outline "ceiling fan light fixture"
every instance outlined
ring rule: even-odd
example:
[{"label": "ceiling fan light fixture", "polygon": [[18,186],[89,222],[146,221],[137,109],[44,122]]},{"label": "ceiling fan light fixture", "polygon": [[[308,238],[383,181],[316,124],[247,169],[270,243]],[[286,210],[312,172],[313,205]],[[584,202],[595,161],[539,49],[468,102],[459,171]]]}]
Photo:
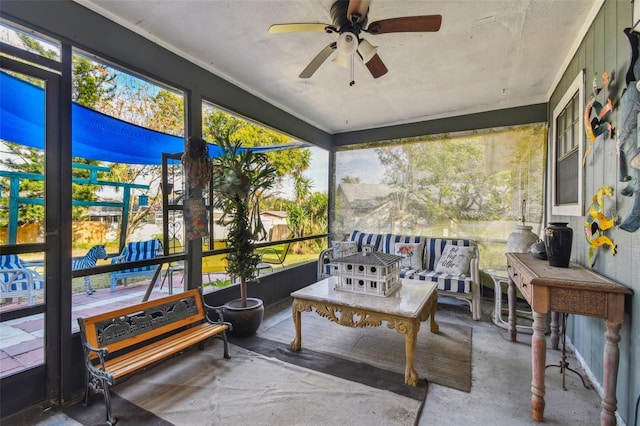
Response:
[{"label": "ceiling fan light fixture", "polygon": [[358,37],[354,34],[348,31],[341,34],[340,35],[337,42],[337,47],[338,53],[345,56],[349,56],[353,54],[357,51],[358,47]]},{"label": "ceiling fan light fixture", "polygon": [[376,54],[379,46],[374,46],[366,40],[362,39],[359,44],[357,50],[360,54],[364,63],[368,63]]},{"label": "ceiling fan light fixture", "polygon": [[350,60],[349,62],[351,56],[349,55],[343,55],[338,52],[334,57],[332,60],[332,62],[344,68],[348,69]]}]

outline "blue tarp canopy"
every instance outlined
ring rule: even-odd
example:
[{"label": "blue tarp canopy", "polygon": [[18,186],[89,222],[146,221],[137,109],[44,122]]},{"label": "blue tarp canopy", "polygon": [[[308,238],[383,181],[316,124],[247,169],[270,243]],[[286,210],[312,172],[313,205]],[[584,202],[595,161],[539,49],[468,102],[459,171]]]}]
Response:
[{"label": "blue tarp canopy", "polygon": [[[72,104],[72,156],[91,160],[140,165],[159,165],[162,161],[161,153],[180,153],[184,151],[184,138],[152,130],[117,119],[77,104]],[[44,145],[44,89],[1,71],[0,76],[0,139],[19,144],[42,149]],[[267,151],[296,148],[309,145],[302,143],[289,144],[249,148],[255,151]],[[209,153],[214,158],[220,151],[220,147],[209,143]]]}]

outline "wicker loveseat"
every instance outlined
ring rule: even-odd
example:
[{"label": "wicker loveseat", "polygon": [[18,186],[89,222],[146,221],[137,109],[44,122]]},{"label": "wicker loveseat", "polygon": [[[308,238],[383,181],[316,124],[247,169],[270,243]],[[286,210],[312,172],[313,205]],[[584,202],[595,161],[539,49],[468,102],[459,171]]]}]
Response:
[{"label": "wicker loveseat", "polygon": [[324,278],[332,274],[335,269],[332,263],[332,259],[354,253],[358,251],[368,250],[400,255],[405,257],[400,276],[404,278],[437,283],[439,294],[453,297],[466,301],[469,305],[474,320],[479,320],[481,316],[480,300],[479,255],[476,242],[470,239],[452,239],[421,236],[411,236],[395,234],[383,234],[365,233],[354,229],[346,241],[332,242],[332,247],[321,252],[318,263],[318,279]]}]

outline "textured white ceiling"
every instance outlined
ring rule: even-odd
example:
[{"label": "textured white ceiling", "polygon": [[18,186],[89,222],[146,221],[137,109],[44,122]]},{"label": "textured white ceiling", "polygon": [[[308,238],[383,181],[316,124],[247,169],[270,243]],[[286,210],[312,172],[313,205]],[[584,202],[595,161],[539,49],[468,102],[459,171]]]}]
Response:
[{"label": "textured white ceiling", "polygon": [[327,60],[310,79],[299,79],[298,75],[322,48],[338,38],[335,34],[311,33],[266,34],[270,25],[276,23],[309,22],[331,23],[329,12],[332,0],[75,0],[81,4],[137,32],[294,115],[330,133],[337,133],[545,102],[602,0],[474,0],[426,1],[371,0],[368,22],[394,17],[437,14],[443,15],[440,32],[370,35],[363,32],[361,36],[379,47],[378,53],[390,71],[386,75],[374,80],[362,63],[355,63],[355,85],[349,86],[349,71]]}]

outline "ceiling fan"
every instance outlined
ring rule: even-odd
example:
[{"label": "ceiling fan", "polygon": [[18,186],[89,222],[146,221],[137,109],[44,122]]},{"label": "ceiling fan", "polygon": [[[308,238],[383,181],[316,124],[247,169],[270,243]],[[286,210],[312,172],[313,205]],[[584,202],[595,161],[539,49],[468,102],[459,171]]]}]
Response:
[{"label": "ceiling fan", "polygon": [[356,55],[366,66],[374,78],[379,78],[389,71],[377,53],[378,48],[359,36],[362,32],[372,35],[403,32],[437,32],[440,28],[442,19],[441,15],[434,15],[414,16],[384,19],[373,22],[367,26],[369,6],[370,0],[337,0],[331,7],[330,12],[333,24],[313,23],[299,23],[275,24],[270,26],[268,33],[273,34],[296,32],[318,32],[339,34],[338,40],[331,43],[318,53],[301,73],[299,78],[310,78],[321,65],[336,51],[337,53],[331,62],[350,69],[351,73],[350,85],[354,85],[353,72],[353,65]]}]

